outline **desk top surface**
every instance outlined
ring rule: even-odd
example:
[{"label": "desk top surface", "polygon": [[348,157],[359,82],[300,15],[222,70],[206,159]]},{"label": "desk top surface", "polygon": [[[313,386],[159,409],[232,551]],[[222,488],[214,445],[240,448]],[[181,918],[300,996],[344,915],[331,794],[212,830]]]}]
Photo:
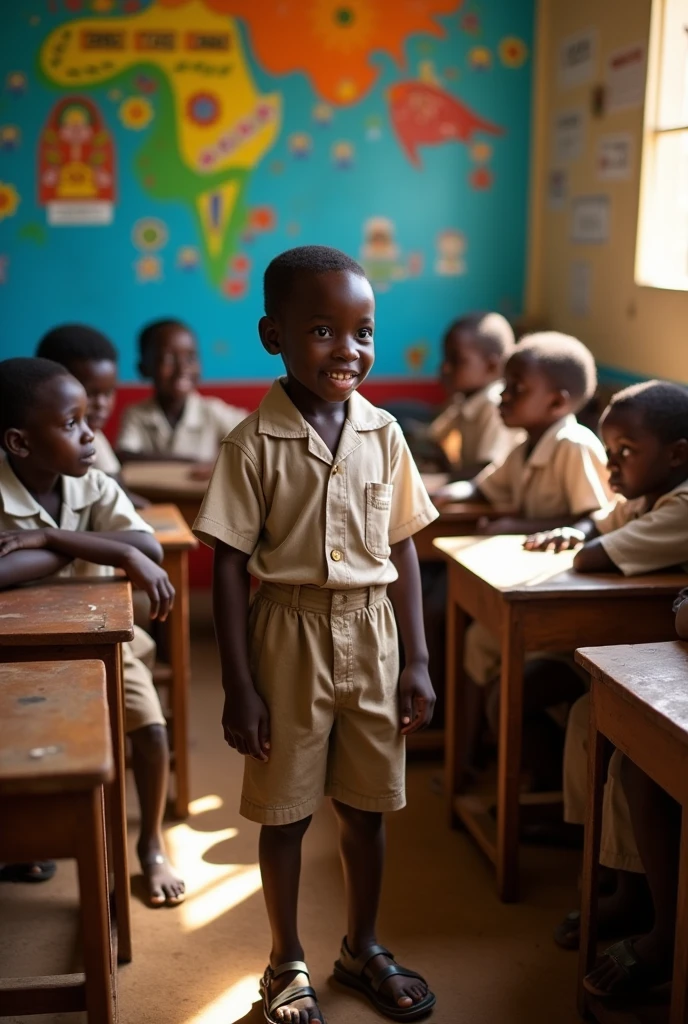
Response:
[{"label": "desk top surface", "polygon": [[194,480],[191,475],[194,468],[194,463],[160,462],[127,462],[122,469],[122,478],[126,486],[132,490],[150,498],[162,498],[169,501],[198,499],[199,505],[208,487],[208,480]]},{"label": "desk top surface", "polygon": [[140,515],[155,531],[155,536],[165,551],[170,550],[186,550],[196,547],[198,543],[177,507],[172,504],[155,504],[140,510]]},{"label": "desk top surface", "polygon": [[124,578],[94,578],[88,579],[72,579],[52,580],[0,593],[0,646],[33,646],[111,644],[133,639],[133,615],[130,582]]},{"label": "desk top surface", "polygon": [[623,698],[638,705],[662,727],[670,731],[688,745],[688,644],[677,640],[660,643],[583,648],[576,651],[576,659],[595,679],[614,688]]},{"label": "desk top surface", "polygon": [[529,552],[522,548],[524,537],[515,535],[490,537],[456,537],[438,538],[433,542],[449,563],[456,562],[476,578],[501,594],[505,600],[540,600],[544,598],[600,596],[627,598],[654,594],[672,599],[688,581],[686,574],[679,571],[625,577],[620,574],[580,574],[571,570],[574,552]]},{"label": "desk top surface", "polygon": [[0,665],[0,720],[3,724],[3,739],[0,745],[0,794],[15,793],[57,792],[67,789],[82,790],[112,779],[113,767],[104,665],[99,660],[55,662],[25,662]]}]

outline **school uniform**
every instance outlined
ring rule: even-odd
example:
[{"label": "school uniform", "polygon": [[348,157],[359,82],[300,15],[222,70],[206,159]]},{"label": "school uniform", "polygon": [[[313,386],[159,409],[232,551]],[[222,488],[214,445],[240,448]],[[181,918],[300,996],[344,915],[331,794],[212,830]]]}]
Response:
[{"label": "school uniform", "polygon": [[[609,509],[593,515],[606,553],[625,576],[657,571],[680,565],[688,572],[688,479],[658,499],[653,508],[648,511],[646,498],[627,501],[620,499]],[[637,849],[628,806],[620,777],[622,754],[615,750],[610,760],[604,792],[600,862],[607,867],[636,872],[645,871]],[[589,696],[585,695],[572,707],[567,726],[564,756],[564,820],[577,824],[584,824],[587,802],[587,750],[589,719]]]},{"label": "school uniform", "polygon": [[515,446],[525,440],[523,431],[506,427],[500,415],[499,408],[504,382],[499,379],[468,397],[462,394],[455,395],[446,408],[432,423],[428,430],[428,436],[443,449],[450,463],[456,467],[494,463],[500,466]]},{"label": "school uniform", "polygon": [[267,764],[246,757],[241,814],[263,824],[287,824],[310,815],[325,794],[364,811],[389,811],[405,806],[404,741],[399,731],[397,630],[387,588],[398,576],[390,557],[391,546],[413,535],[437,517],[395,419],[355,393],[351,396],[338,448],[334,456],[292,403],[280,381],[275,382],[257,410],[225,439],[193,532],[211,547],[219,540],[249,555],[248,571],[261,582],[249,614],[248,643],[251,678],[270,711],[271,749]]},{"label": "school uniform", "polygon": [[[516,515],[530,519],[581,517],[608,505],[613,496],[609,488],[604,449],[598,438],[571,414],[551,425],[528,455],[527,443],[523,443],[513,450],[501,467],[487,466],[473,481],[489,503],[514,509]],[[481,624],[473,622],[467,631],[465,646],[465,669],[477,685],[485,685],[499,674],[501,661],[499,640]]]},{"label": "school uniform", "polygon": [[100,470],[110,476],[117,476],[121,470],[121,464],[107,438],[101,430],[94,430],[94,445],[96,456],[93,468]]},{"label": "school uniform", "polygon": [[246,410],[236,408],[215,397],[192,392],[187,398],[179,421],[172,427],[159,404],[154,396],[127,408],[123,414],[117,444],[118,449],[129,452],[150,454],[152,459],[157,454],[173,455],[196,461],[210,462],[215,460],[221,441],[246,415]]},{"label": "school uniform", "polygon": [[[8,460],[0,464],[0,530],[56,528],[75,531],[122,532],[125,543],[127,531],[153,532],[151,527],[140,517],[116,481],[100,470],[90,469],[83,478],[62,476],[62,505],[58,524],[34,498],[14,474]],[[151,670],[155,654],[155,644],[147,633],[135,625],[135,640],[122,644],[126,731],[130,732],[152,724],[166,724],[152,679]],[[56,574],[60,578],[106,576],[113,575],[115,569],[75,559]]]}]

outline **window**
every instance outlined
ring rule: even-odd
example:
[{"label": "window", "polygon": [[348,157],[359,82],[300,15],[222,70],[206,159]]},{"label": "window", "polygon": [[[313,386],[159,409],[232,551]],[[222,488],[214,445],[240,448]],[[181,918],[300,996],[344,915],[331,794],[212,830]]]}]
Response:
[{"label": "window", "polygon": [[636,283],[662,288],[688,290],[688,0],[653,0],[653,7],[645,114],[639,224],[636,258]]}]

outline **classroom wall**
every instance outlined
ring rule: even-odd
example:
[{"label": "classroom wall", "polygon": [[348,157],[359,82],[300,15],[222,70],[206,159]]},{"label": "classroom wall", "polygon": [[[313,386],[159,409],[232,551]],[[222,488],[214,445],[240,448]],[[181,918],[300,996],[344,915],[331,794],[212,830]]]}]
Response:
[{"label": "classroom wall", "polygon": [[[643,110],[642,103],[619,111],[595,112],[595,88],[609,85],[606,67],[610,54],[638,43],[648,50],[651,0],[579,0],[575,5],[555,0],[539,0],[537,47],[538,63],[534,102],[536,128],[533,155],[530,273],[527,305],[530,316],[550,326],[576,334],[589,344],[602,366],[602,376],[621,381],[657,376],[688,383],[688,293],[637,286],[633,280],[639,197]],[[560,47],[566,39],[592,28],[596,32],[597,54],[593,75],[582,85],[561,86]],[[609,196],[610,208],[609,241],[593,244],[572,242],[573,200],[586,196]],[[629,176],[622,180],[603,180],[599,167],[598,148],[603,137],[622,134],[630,139],[632,157]],[[584,114],[580,153],[569,160],[557,159],[554,123],[556,115],[578,109]],[[555,183],[566,191],[563,199],[552,193],[551,172],[563,172]],[[589,285],[589,310],[584,309]]]},{"label": "classroom wall", "polygon": [[134,338],[139,326],[153,318],[172,315],[189,321],[199,334],[206,378],[250,383],[274,376],[278,367],[259,347],[255,326],[261,310],[261,272],[271,257],[292,245],[317,242],[339,246],[363,261],[378,295],[378,379],[428,379],[436,373],[438,341],[448,321],[469,307],[495,307],[517,316],[523,309],[529,156],[533,0],[341,0],[29,0],[4,6],[0,42],[0,335],[1,352],[29,354],[43,331],[61,321],[86,321],[108,332],[121,350],[123,381],[136,380]]}]

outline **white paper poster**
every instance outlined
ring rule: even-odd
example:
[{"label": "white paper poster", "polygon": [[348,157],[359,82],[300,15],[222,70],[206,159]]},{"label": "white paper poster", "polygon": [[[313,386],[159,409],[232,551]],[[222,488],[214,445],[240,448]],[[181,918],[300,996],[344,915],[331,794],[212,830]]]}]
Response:
[{"label": "white paper poster", "polygon": [[608,58],[606,64],[606,82],[605,111],[609,113],[641,106],[644,99],[646,72],[646,51],[643,42],[615,50]]},{"label": "white paper poster", "polygon": [[572,204],[572,215],[571,238],[574,243],[585,244],[603,244],[609,240],[610,230],[610,201],[608,196],[602,195],[577,197]]},{"label": "white paper poster", "polygon": [[553,133],[552,159],[555,164],[569,163],[577,159],[581,154],[583,147],[585,126],[584,113],[582,109],[562,111],[555,115]]},{"label": "white paper poster", "polygon": [[555,210],[562,210],[565,206],[568,193],[568,171],[561,169],[555,169],[549,171],[547,182],[547,195],[549,208]]},{"label": "white paper poster", "polygon": [[595,29],[590,29],[565,38],[560,45],[558,55],[558,72],[557,77],[559,87],[564,89],[579,86],[591,81],[597,70],[597,33]]},{"label": "white paper poster", "polygon": [[590,263],[585,261],[576,261],[571,264],[570,285],[570,311],[574,316],[585,317],[589,315],[591,304],[592,274],[592,268]]},{"label": "white paper poster", "polygon": [[604,135],[599,138],[596,157],[597,178],[601,180],[627,180],[631,177],[633,157],[633,139],[629,132]]}]

